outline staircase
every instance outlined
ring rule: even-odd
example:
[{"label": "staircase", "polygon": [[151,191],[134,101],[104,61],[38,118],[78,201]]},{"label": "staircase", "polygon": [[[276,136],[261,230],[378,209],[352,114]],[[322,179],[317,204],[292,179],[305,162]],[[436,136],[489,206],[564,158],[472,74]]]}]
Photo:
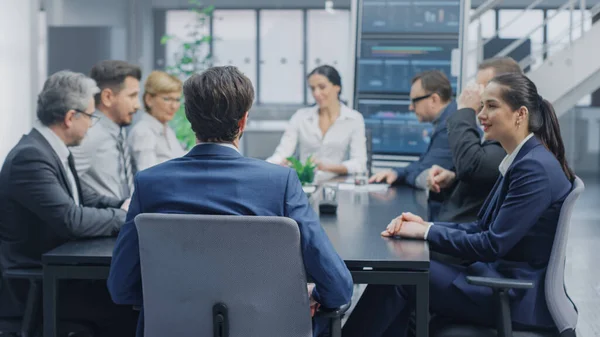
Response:
[{"label": "staircase", "polygon": [[[522,35],[526,37],[514,41],[498,52],[495,56],[511,56],[530,36],[538,31],[548,29],[548,23],[561,13],[568,13],[568,26],[552,41],[545,41],[540,49],[532,51],[530,56],[519,61],[523,69],[528,69],[527,75],[535,82],[542,96],[552,102],[558,116],[565,114],[571,109],[585,96],[600,88],[600,20],[591,26],[586,24],[590,18],[600,13],[600,2],[590,9],[586,7],[585,0],[569,0],[544,20],[541,24]],[[483,50],[486,44],[499,36],[520,18],[517,17],[498,29],[493,37],[485,39],[481,36],[481,22],[484,12],[494,8],[501,1],[497,0],[489,0],[473,12],[470,23],[478,26],[475,48],[470,48],[468,53],[476,53],[478,63],[483,60]],[[544,6],[544,0],[534,0],[521,12],[520,17],[527,12]],[[464,78],[463,85],[475,75],[475,69]],[[469,40],[474,41],[473,36]]]}]

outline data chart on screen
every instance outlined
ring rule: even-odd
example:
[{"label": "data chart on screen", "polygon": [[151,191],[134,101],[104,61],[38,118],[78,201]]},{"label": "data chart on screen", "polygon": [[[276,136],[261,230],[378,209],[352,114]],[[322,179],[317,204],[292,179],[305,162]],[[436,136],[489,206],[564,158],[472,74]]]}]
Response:
[{"label": "data chart on screen", "polygon": [[364,117],[366,128],[371,129],[373,151],[376,153],[384,153],[400,155],[419,155],[426,151],[429,144],[431,135],[433,131],[433,125],[430,123],[420,123],[413,112],[409,111],[410,100],[400,100],[360,99],[358,102],[358,111],[362,113]]},{"label": "data chart on screen", "polygon": [[453,39],[447,40],[363,40],[361,44],[361,53],[358,62],[358,91],[366,93],[409,93],[412,78],[420,72],[436,69],[444,72],[449,79],[454,90],[456,90],[457,78],[451,75],[451,58],[452,50],[458,47],[458,41]]},{"label": "data chart on screen", "polygon": [[362,17],[362,33],[429,33],[458,34],[459,30],[460,16],[460,1],[450,0],[378,0],[363,0]]}]

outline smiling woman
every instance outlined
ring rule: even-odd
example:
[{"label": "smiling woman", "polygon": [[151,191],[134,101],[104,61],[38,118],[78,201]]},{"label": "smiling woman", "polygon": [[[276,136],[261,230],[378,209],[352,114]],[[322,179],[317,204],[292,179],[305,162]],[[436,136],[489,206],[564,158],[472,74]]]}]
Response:
[{"label": "smiling woman", "polygon": [[138,170],[142,170],[173,158],[182,156],[184,152],[176,137],[175,132],[166,124],[172,120],[181,105],[182,83],[178,78],[161,71],[153,71],[147,78],[144,88],[143,102],[146,112],[142,114],[140,121],[134,126],[129,134],[129,142]]}]

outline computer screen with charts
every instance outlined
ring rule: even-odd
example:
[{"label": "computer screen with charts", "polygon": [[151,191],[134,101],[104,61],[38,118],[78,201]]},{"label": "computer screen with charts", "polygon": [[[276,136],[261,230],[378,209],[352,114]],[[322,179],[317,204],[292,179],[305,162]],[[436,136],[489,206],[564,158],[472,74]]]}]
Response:
[{"label": "computer screen with charts", "polygon": [[366,128],[371,130],[373,145],[373,152],[378,153],[400,155],[419,155],[426,151],[433,131],[433,125],[430,123],[423,123],[419,122],[414,113],[409,110],[410,100],[402,100],[360,99],[358,103],[358,109],[364,115]]},{"label": "computer screen with charts", "polygon": [[362,33],[442,33],[457,34],[459,29],[460,19],[460,1],[456,0],[363,0],[362,23]]},{"label": "computer screen with charts", "polygon": [[357,83],[359,92],[368,93],[402,93],[406,94],[410,92],[411,81],[414,76],[423,71],[435,69],[440,70],[448,76],[455,91],[458,78],[451,76],[451,56],[452,50],[458,47],[458,41],[453,39],[443,40],[406,39],[404,40],[363,40],[360,47],[361,53],[358,62],[358,70]]}]

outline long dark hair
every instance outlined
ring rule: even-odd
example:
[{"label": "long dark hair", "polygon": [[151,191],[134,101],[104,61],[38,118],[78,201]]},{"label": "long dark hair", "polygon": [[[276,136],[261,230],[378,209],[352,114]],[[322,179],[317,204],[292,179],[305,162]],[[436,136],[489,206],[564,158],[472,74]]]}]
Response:
[{"label": "long dark hair", "polygon": [[341,77],[338,71],[334,67],[327,65],[323,65],[314,69],[308,74],[307,78],[309,78],[313,75],[318,74],[326,77],[332,84],[340,87],[340,91],[338,94],[338,98],[342,103],[346,103],[340,99],[340,97],[342,90],[342,86]]},{"label": "long dark hair", "polygon": [[492,81],[503,86],[502,94],[502,98],[510,107],[513,111],[525,106],[529,112],[528,119],[529,131],[535,134],[549,151],[551,151],[559,162],[564,172],[569,180],[573,181],[574,175],[566,160],[564,144],[561,135],[558,119],[551,103],[544,99],[538,94],[537,87],[526,75],[510,73],[496,76]]}]

